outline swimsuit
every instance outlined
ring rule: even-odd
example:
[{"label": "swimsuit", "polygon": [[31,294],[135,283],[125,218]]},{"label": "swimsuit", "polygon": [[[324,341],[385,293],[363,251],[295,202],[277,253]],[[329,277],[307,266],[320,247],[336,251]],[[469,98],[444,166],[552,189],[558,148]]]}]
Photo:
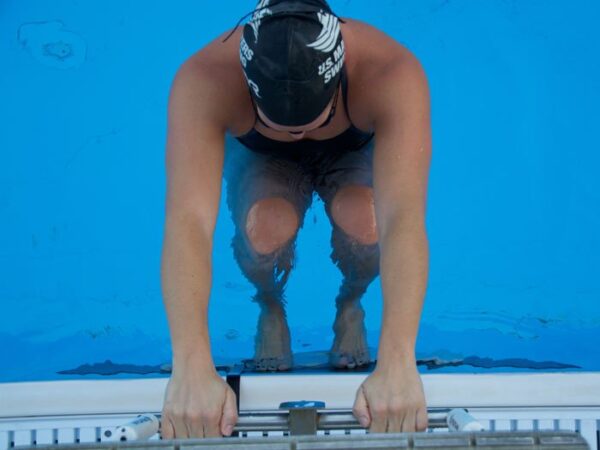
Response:
[{"label": "swimsuit", "polygon": [[[372,187],[372,160],[374,133],[367,133],[352,125],[339,135],[325,140],[304,139],[290,142],[278,141],[265,136],[253,128],[247,133],[234,139],[243,145],[236,145],[235,141],[227,146],[224,175],[227,183],[227,201],[234,222],[239,231],[246,222],[247,213],[254,203],[263,198],[281,197],[292,203],[296,209],[301,227],[305,212],[312,202],[313,192],[317,193],[324,203],[326,212],[330,214],[329,206],[333,197],[339,188],[346,185],[363,185]],[[347,97],[348,83],[345,67],[342,67],[341,80],[344,106],[348,115]]]},{"label": "swimsuit", "polygon": [[[350,127],[337,136],[327,139],[321,140],[305,139],[289,142],[284,142],[272,139],[265,136],[253,128],[247,133],[236,138],[241,143],[248,148],[254,151],[266,154],[277,155],[283,153],[290,155],[295,155],[315,151],[339,150],[350,151],[357,150],[371,140],[373,133],[368,133],[360,130],[351,123]],[[341,70],[341,78],[343,98],[343,104],[348,115],[347,97],[348,81],[345,66]]]}]

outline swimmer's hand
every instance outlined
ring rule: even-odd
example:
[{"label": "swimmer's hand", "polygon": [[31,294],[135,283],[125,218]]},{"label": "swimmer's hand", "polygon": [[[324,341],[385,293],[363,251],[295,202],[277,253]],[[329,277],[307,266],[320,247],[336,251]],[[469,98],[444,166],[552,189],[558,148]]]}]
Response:
[{"label": "swimmer's hand", "polygon": [[353,409],[353,414],[363,427],[368,428],[370,433],[399,432],[410,432],[426,430],[428,423],[427,411],[422,383],[415,363],[404,366],[377,368],[368,376],[358,389]]},{"label": "swimmer's hand", "polygon": [[163,439],[179,439],[230,436],[238,418],[236,404],[236,397],[234,392],[212,367],[200,367],[196,365],[174,370],[166,389],[161,421],[161,434]]}]

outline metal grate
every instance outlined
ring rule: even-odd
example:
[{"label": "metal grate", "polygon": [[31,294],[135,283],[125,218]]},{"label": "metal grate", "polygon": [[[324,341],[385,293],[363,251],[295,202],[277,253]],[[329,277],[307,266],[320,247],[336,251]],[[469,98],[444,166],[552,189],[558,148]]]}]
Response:
[{"label": "metal grate", "polygon": [[[82,416],[39,418],[16,418],[8,420],[0,420],[0,450],[33,448],[50,445],[87,444],[100,444],[104,450],[110,447],[104,431],[110,430],[132,419],[131,415],[86,415]],[[587,441],[590,449],[600,450],[600,409],[562,411],[558,408],[553,410],[518,410],[504,411],[500,409],[488,409],[484,410],[470,409],[470,413],[482,424],[485,430],[500,433],[505,437],[511,433],[524,433],[536,442],[535,433],[558,433],[562,431],[575,431]],[[288,431],[272,426],[270,430],[261,429],[240,431],[238,439],[249,443],[254,440],[268,438],[270,443],[277,444],[280,439],[295,438],[299,436],[290,436]],[[352,438],[359,439],[367,438],[365,429],[349,428],[317,429],[317,438],[322,439]],[[419,433],[420,436],[450,437],[460,439],[457,432],[450,434],[438,423],[436,427],[429,429],[427,433]],[[156,433],[150,440],[155,444],[163,444]],[[233,437],[220,441],[232,443]]]},{"label": "metal grate", "polygon": [[[122,448],[180,450],[203,449],[278,450],[307,450],[378,449],[382,450],[403,449],[430,449],[439,448],[459,450],[472,449],[488,449],[492,448],[500,450],[515,449],[546,449],[583,450],[589,448],[582,436],[572,432],[549,432],[512,432],[496,433],[490,432],[468,433],[415,433],[377,434],[358,436],[341,435],[337,436],[303,436],[213,439],[175,440],[156,442],[117,442],[101,444],[57,445],[44,448],[55,450],[87,449],[112,450]],[[23,450],[36,450],[41,447],[23,447]]]}]

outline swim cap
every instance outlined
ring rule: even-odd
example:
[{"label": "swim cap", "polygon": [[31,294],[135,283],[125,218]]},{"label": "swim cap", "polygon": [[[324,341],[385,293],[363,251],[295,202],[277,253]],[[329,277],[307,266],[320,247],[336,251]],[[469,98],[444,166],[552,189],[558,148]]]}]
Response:
[{"label": "swim cap", "polygon": [[339,19],[331,10],[324,0],[260,0],[250,21],[244,26],[240,46],[240,61],[254,100],[263,113],[274,122],[286,126],[299,126],[312,122],[321,114],[331,99],[337,87],[344,59],[344,45],[340,29]]}]

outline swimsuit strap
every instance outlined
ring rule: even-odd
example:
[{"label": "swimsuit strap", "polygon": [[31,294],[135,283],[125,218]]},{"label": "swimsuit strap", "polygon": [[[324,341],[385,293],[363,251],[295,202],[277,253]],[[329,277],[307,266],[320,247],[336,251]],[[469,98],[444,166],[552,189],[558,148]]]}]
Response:
[{"label": "swimsuit strap", "polygon": [[346,113],[351,125],[353,126],[353,124],[349,114],[348,101],[347,97],[348,87],[348,81],[345,63],[341,69],[341,73],[340,73],[342,89],[343,101],[344,106]]}]

